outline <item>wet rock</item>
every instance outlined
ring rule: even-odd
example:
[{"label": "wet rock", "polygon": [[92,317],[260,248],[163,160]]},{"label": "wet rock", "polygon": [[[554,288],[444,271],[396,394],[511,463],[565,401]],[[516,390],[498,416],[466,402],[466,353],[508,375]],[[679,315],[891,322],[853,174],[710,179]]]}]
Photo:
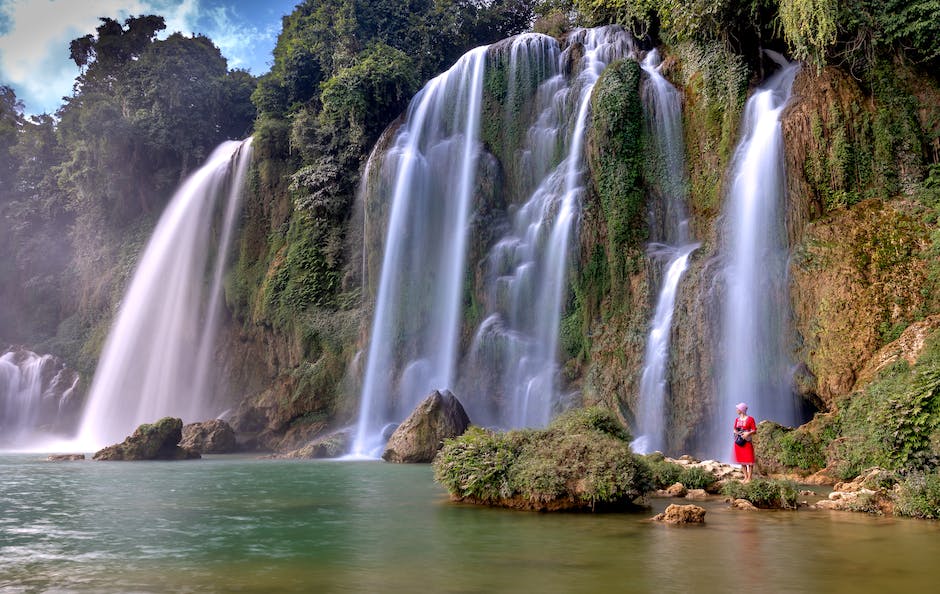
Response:
[{"label": "wet rock", "polygon": [[443,445],[443,439],[461,436],[470,424],[470,420],[461,404],[451,392],[445,390],[432,392],[395,431],[389,440],[382,456],[385,461],[400,463],[430,463]]},{"label": "wet rock", "polygon": [[685,498],[691,500],[703,500],[708,498],[708,493],[703,489],[691,489],[686,493]]},{"label": "wet rock", "polygon": [[313,459],[334,458],[342,456],[349,451],[352,440],[352,434],[350,430],[341,430],[319,438],[315,440],[303,447],[278,456],[282,458],[305,459]]},{"label": "wet rock", "polygon": [[664,512],[653,517],[651,520],[671,524],[677,524],[704,523],[704,519],[706,510],[698,505],[682,505],[670,504]]},{"label": "wet rock", "polygon": [[199,453],[182,447],[178,445],[182,438],[182,420],[178,418],[166,417],[152,424],[144,424],[138,427],[132,435],[125,439],[122,443],[109,446],[95,453],[92,459],[106,461],[161,460],[173,460],[196,459],[201,457]]},{"label": "wet rock", "polygon": [[51,461],[55,462],[62,461],[81,461],[86,459],[85,454],[52,454],[47,457],[47,461]]},{"label": "wet rock", "polygon": [[677,482],[669,487],[665,490],[666,495],[673,497],[685,497],[688,492],[685,486],[681,483]]},{"label": "wet rock", "polygon": [[222,420],[214,419],[207,421],[185,425],[182,429],[182,439],[179,445],[184,448],[207,454],[218,454],[231,453],[238,450],[234,431],[230,425]]},{"label": "wet rock", "polygon": [[734,499],[731,503],[732,508],[745,511],[756,511],[758,508],[753,505],[752,503],[745,499]]}]

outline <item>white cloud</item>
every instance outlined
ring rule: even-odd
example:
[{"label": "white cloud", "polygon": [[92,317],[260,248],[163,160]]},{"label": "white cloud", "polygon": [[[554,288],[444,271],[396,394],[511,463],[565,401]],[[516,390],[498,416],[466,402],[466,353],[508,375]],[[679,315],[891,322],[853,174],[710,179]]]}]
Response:
[{"label": "white cloud", "polygon": [[69,41],[95,31],[101,17],[109,17],[122,21],[130,15],[161,14],[166,18],[167,32],[180,31],[187,35],[199,31],[200,0],[0,0],[0,18],[7,27],[0,38],[0,81],[14,87],[19,98],[25,102],[27,113],[53,112],[59,105],[62,97],[70,94],[73,82],[80,71],[69,58]]},{"label": "white cloud", "polygon": [[203,32],[210,37],[228,60],[228,68],[247,68],[253,70],[255,74],[259,74],[255,57],[258,50],[259,45],[273,46],[274,42],[279,31],[279,23],[269,25],[261,29],[253,25],[246,24],[243,18],[235,13],[230,7],[221,5],[205,10],[202,16],[209,24],[208,30]]}]

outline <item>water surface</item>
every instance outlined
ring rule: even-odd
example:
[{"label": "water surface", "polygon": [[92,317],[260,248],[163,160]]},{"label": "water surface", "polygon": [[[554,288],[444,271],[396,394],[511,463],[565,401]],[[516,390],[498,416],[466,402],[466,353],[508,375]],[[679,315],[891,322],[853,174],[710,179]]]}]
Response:
[{"label": "water surface", "polygon": [[622,514],[540,514],[451,504],[426,465],[391,465],[378,462],[278,461],[222,456],[184,462],[46,462],[37,455],[0,455],[0,591],[131,592],[263,592],[286,591],[356,592],[723,592],[758,587],[763,592],[825,592],[930,591],[939,577],[940,523],[822,511],[738,513],[719,501],[707,502],[706,526],[670,527],[646,521],[671,501],[652,499],[652,509]]}]

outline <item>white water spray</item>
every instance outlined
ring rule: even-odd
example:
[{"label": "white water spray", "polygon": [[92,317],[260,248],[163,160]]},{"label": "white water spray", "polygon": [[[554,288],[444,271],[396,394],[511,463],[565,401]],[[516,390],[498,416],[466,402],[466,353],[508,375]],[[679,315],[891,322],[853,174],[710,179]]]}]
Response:
[{"label": "white water spray", "polygon": [[[251,154],[249,140],[242,142],[225,142],[215,150],[204,165],[187,179],[173,197],[157,225],[138,266],[107,339],[95,374],[82,420],[78,441],[81,446],[90,449],[120,441],[140,424],[153,422],[164,416],[181,417],[186,423],[216,417],[212,402],[211,361],[221,304],[222,283],[229,247],[237,220],[244,181]],[[212,227],[219,201],[225,198],[214,262],[210,262]]]},{"label": "white water spray", "polygon": [[[584,145],[592,91],[603,70],[612,61],[634,55],[633,39],[618,26],[574,31],[569,37],[569,49],[562,53],[554,51],[557,61],[553,75],[543,83],[536,94],[538,118],[527,134],[527,145],[521,150],[529,171],[540,172],[535,189],[514,216],[511,231],[495,244],[488,257],[487,285],[489,309],[477,332],[469,355],[472,374],[465,379],[463,391],[475,421],[505,427],[542,427],[548,424],[559,401],[558,356],[561,310],[567,287],[567,270],[572,238],[579,217],[584,189]],[[513,63],[528,53],[527,62],[543,63],[546,49],[543,41],[521,36],[513,46]],[[574,65],[575,79],[569,82],[562,73],[573,46],[583,50],[583,57]],[[528,50],[523,55],[517,48]]]},{"label": "white water spray", "polygon": [[700,244],[689,242],[688,219],[686,204],[686,172],[681,122],[681,99],[678,92],[659,72],[660,59],[657,51],[653,49],[642,63],[642,68],[648,75],[644,96],[650,135],[654,142],[654,155],[661,166],[662,204],[651,222],[654,235],[661,235],[663,242],[650,245],[650,253],[653,263],[664,262],[664,273],[645,350],[637,413],[637,432],[639,436],[633,444],[635,450],[641,452],[664,451],[667,447],[666,406],[669,392],[668,371],[673,314],[680,281],[687,267],[690,255]]},{"label": "white water spray", "polygon": [[783,139],[780,116],[790,96],[793,81],[799,69],[799,63],[788,63],[778,54],[767,52],[781,68],[756,90],[745,106],[742,139],[736,150],[733,163],[731,189],[725,209],[726,238],[723,246],[725,295],[723,304],[721,353],[723,357],[718,406],[710,435],[709,456],[727,460],[731,452],[730,433],[737,401],[748,402],[752,416],[793,426],[799,419],[786,347],[788,337],[787,250],[784,220],[785,172]]},{"label": "white water spray", "polygon": [[407,119],[383,165],[393,172],[390,216],[352,455],[377,458],[385,441],[383,429],[390,422],[402,420],[432,389],[453,389],[459,336],[460,310],[471,199],[475,185],[478,156],[485,46],[466,53],[452,68],[429,82],[410,103]]}]

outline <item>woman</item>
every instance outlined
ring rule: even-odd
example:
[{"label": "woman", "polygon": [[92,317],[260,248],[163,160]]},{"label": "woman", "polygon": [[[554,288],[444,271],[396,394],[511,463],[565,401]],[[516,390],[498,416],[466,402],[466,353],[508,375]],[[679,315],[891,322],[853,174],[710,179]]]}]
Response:
[{"label": "woman", "polygon": [[735,438],[734,451],[736,461],[743,466],[744,478],[745,483],[749,482],[752,477],[752,471],[755,460],[754,448],[751,439],[756,430],[756,424],[754,418],[747,415],[748,406],[743,402],[736,405],[736,410],[738,415],[734,423],[734,434]]}]

